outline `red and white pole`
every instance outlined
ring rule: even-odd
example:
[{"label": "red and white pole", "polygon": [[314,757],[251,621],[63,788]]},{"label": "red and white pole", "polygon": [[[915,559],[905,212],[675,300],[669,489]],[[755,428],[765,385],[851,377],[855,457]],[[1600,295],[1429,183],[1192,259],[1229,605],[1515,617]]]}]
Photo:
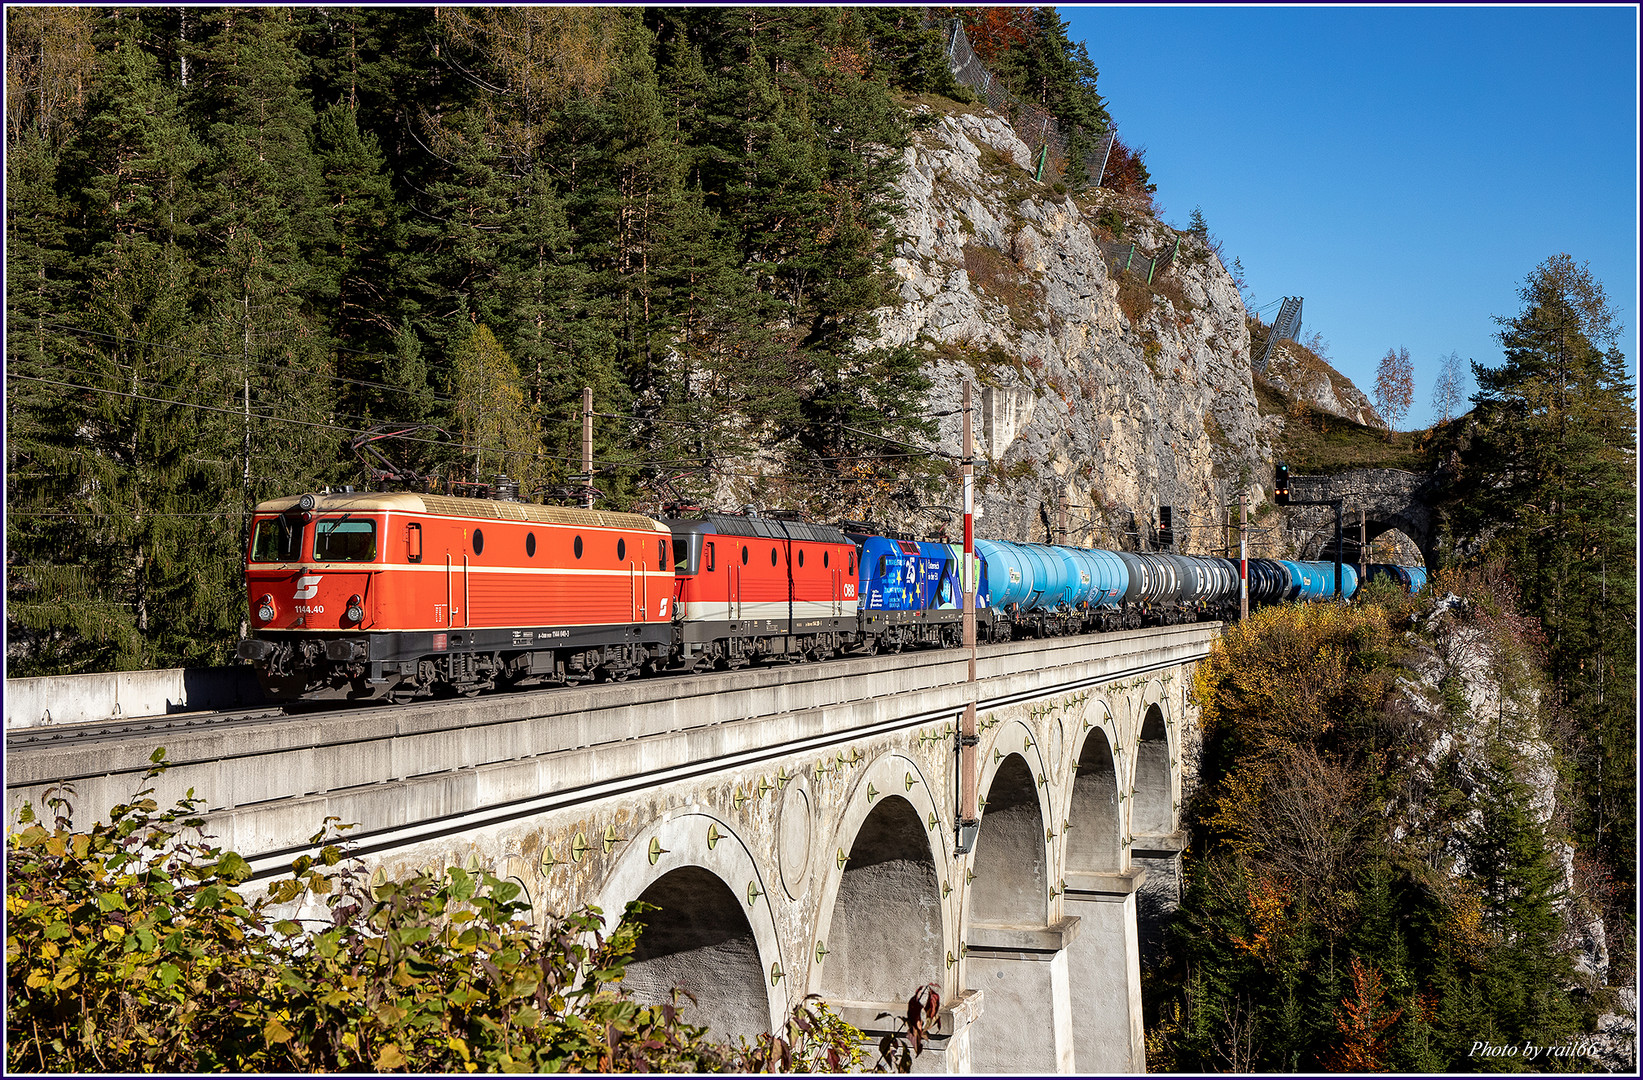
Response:
[{"label": "red and white pole", "polygon": [[1239,537],[1240,571],[1240,619],[1247,619],[1249,611],[1248,578],[1248,563],[1246,546],[1247,536],[1247,495],[1241,493],[1239,497],[1240,517]]},{"label": "red and white pole", "polygon": [[963,394],[963,448],[962,471],[963,505],[963,601],[962,623],[963,643],[968,652],[968,681],[970,691],[960,727],[960,810],[958,828],[958,852],[969,851],[968,839],[974,834],[978,820],[978,803],[979,765],[975,683],[977,678],[976,594],[978,585],[974,554],[973,515],[973,442],[971,416],[972,404],[971,387],[966,381]]}]

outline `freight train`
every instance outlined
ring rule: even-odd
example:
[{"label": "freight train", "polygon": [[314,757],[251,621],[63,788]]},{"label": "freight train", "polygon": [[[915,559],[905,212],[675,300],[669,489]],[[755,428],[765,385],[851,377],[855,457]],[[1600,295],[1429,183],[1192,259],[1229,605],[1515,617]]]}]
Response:
[{"label": "freight train", "polygon": [[[961,643],[963,549],[778,518],[720,514],[684,519],[430,494],[323,492],[263,501],[254,512],[246,568],[250,635],[237,648],[274,700],[409,700],[436,695],[475,694],[503,685],[562,685],[656,673],[738,668],[754,662],[790,662]],[[1238,564],[1221,558],[1111,551],[977,539],[977,635],[983,642],[1237,617]],[[1333,597],[1335,564],[1256,559],[1248,563],[1252,605]],[[1357,573],[1343,565],[1343,597],[1357,591]]]}]

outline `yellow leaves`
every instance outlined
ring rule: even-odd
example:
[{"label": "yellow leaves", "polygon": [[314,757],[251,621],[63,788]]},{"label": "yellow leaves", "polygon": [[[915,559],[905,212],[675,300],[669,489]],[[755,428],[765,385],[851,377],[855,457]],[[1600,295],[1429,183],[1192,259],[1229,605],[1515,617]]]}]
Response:
[{"label": "yellow leaves", "polygon": [[295,1033],[284,1025],[280,1017],[273,1017],[268,1020],[263,1029],[263,1037],[270,1046],[281,1044],[290,1040]]},{"label": "yellow leaves", "polygon": [[1481,956],[1491,944],[1491,936],[1483,921],[1483,898],[1473,883],[1457,879],[1452,891],[1445,921],[1445,939],[1450,948],[1464,959],[1471,960]]},{"label": "yellow leaves", "polygon": [[384,1071],[403,1068],[408,1060],[398,1043],[388,1043],[379,1052],[374,1063],[377,1071]]},{"label": "yellow leaves", "polygon": [[1380,694],[1384,675],[1373,665],[1358,662],[1364,652],[1390,649],[1390,631],[1383,613],[1374,608],[1356,609],[1338,605],[1297,604],[1268,607],[1226,632],[1194,674],[1196,696],[1201,705],[1201,723],[1206,731],[1224,731],[1237,736],[1254,756],[1283,756],[1292,745],[1312,741],[1335,726],[1343,706],[1357,707]]},{"label": "yellow leaves", "polygon": [[1233,933],[1228,936],[1231,942],[1243,952],[1265,963],[1270,963],[1286,934],[1286,926],[1289,921],[1286,909],[1293,899],[1287,882],[1277,878],[1263,875],[1246,888],[1247,914],[1251,927],[1249,939]]},{"label": "yellow leaves", "polygon": [[597,94],[607,81],[616,60],[620,13],[600,8],[467,7],[451,6],[439,8],[438,23],[453,44],[473,54],[473,60],[483,64],[492,80],[506,88],[509,96],[528,102],[538,110],[551,109],[572,94]]}]

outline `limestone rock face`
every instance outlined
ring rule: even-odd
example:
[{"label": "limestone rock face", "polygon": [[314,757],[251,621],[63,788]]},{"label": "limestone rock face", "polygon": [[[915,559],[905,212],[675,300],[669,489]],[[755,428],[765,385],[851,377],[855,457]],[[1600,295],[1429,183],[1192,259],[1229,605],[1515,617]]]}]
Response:
[{"label": "limestone rock face", "polygon": [[[1115,205],[1113,192],[1064,195],[1032,179],[1033,154],[1004,120],[987,114],[943,116],[918,135],[906,154],[901,186],[904,206],[893,267],[900,278],[900,305],[880,310],[877,345],[917,344],[930,352],[930,411],[941,414],[941,450],[960,454],[963,381],[976,386],[977,530],[981,535],[1038,542],[1054,539],[1063,495],[1070,544],[1134,548],[1161,505],[1173,507],[1178,549],[1200,553],[1220,548],[1225,509],[1243,487],[1258,503],[1262,494],[1251,478],[1262,475],[1273,432],[1257,413],[1243,303],[1230,276],[1198,238],[1176,233],[1152,219],[1129,214],[1122,240],[1136,248],[1125,302],[1093,219]],[[1150,256],[1176,255],[1145,287]],[[931,531],[951,522],[933,518],[907,525]]]},{"label": "limestone rock face", "polygon": [[[1504,740],[1512,749],[1511,770],[1526,792],[1526,808],[1540,829],[1550,829],[1557,809],[1558,774],[1553,750],[1539,722],[1540,693],[1526,663],[1496,627],[1468,615],[1469,602],[1450,594],[1434,600],[1409,636],[1417,647],[1401,692],[1420,728],[1410,740],[1425,747],[1390,806],[1396,841],[1414,833],[1441,840],[1441,852],[1434,852],[1436,866],[1460,878],[1474,859],[1474,838],[1484,825],[1479,795],[1490,775],[1502,767],[1490,750],[1491,739]],[[1563,878],[1554,900],[1566,926],[1560,947],[1569,954],[1578,978],[1594,987],[1607,983],[1610,957],[1604,921],[1576,884],[1575,848],[1564,840],[1548,839],[1547,849]],[[1439,824],[1455,807],[1440,807],[1435,796],[1445,776],[1466,801],[1448,826]],[[1444,698],[1444,680],[1451,680],[1464,704],[1461,722],[1443,719],[1438,703]],[[1616,1013],[1608,1030],[1623,1034],[1627,1019]],[[1636,1032],[1634,1007],[1629,1030],[1634,1041]]]},{"label": "limestone rock face", "polygon": [[1298,399],[1311,404],[1321,411],[1345,418],[1360,424],[1384,429],[1389,426],[1378,413],[1369,398],[1345,377],[1310,352],[1291,342],[1282,342],[1274,347],[1265,375],[1267,382],[1293,399]]}]

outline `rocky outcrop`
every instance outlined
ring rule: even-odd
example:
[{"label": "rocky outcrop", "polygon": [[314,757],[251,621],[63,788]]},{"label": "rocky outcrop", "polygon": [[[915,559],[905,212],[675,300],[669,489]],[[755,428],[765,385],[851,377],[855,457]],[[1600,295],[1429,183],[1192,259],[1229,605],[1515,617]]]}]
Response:
[{"label": "rocky outcrop", "polygon": [[[1389,803],[1395,840],[1418,835],[1438,843],[1425,857],[1435,868],[1462,878],[1474,862],[1484,820],[1480,799],[1496,773],[1507,768],[1526,793],[1525,805],[1537,828],[1550,834],[1545,847],[1561,877],[1551,894],[1565,926],[1558,947],[1569,955],[1576,977],[1593,993],[1609,985],[1610,955],[1604,919],[1585,898],[1577,876],[1574,845],[1556,837],[1558,774],[1554,751],[1540,724],[1540,688],[1507,617],[1496,620],[1453,594],[1435,599],[1409,634],[1417,649],[1402,694],[1417,722],[1409,742],[1422,748],[1406,773],[1402,794]],[[1605,1071],[1636,1068],[1636,984],[1611,989],[1618,1006],[1599,1018],[1598,1031],[1583,1042],[1582,1056],[1593,1057]]]},{"label": "rocky outcrop", "polygon": [[[1111,191],[1071,196],[1031,179],[1032,153],[1004,120],[987,113],[937,117],[906,152],[900,238],[893,265],[900,279],[901,304],[880,311],[877,345],[917,344],[930,353],[931,411],[941,414],[941,450],[959,454],[963,382],[976,386],[977,530],[1003,538],[1044,541],[1055,534],[1061,498],[1066,500],[1069,543],[1121,547],[1149,543],[1157,506],[1172,506],[1178,543],[1189,552],[1219,548],[1225,509],[1243,487],[1258,501],[1262,493],[1252,481],[1270,458],[1271,430],[1257,412],[1244,307],[1231,278],[1202,241],[1121,207]],[[1150,288],[1134,274],[1127,282],[1109,266],[1095,220],[1121,220],[1125,239],[1146,255],[1180,250]],[[933,519],[906,523],[917,531],[941,526]]]},{"label": "rocky outcrop", "polygon": [[1265,375],[1266,382],[1294,401],[1302,401],[1323,412],[1344,418],[1365,426],[1387,429],[1388,425],[1364,393],[1310,349],[1296,342],[1282,342],[1274,347]]}]

